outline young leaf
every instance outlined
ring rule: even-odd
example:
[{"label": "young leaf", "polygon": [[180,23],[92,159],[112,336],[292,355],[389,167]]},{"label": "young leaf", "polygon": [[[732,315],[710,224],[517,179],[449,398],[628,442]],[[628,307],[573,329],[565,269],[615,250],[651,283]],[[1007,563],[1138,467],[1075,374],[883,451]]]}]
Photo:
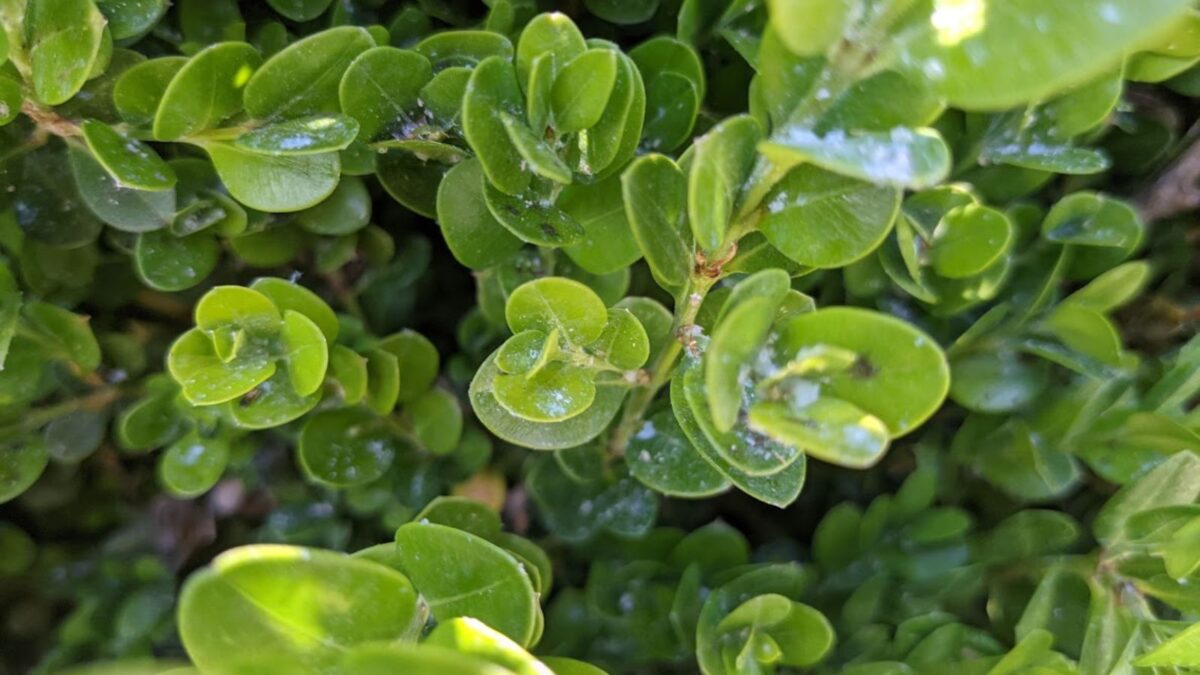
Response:
[{"label": "young leaf", "polygon": [[696,242],[703,251],[713,253],[722,245],[743,186],[751,170],[755,156],[755,147],[761,136],[759,125],[751,116],[740,116],[726,120],[696,141],[688,181],[688,217]]}]

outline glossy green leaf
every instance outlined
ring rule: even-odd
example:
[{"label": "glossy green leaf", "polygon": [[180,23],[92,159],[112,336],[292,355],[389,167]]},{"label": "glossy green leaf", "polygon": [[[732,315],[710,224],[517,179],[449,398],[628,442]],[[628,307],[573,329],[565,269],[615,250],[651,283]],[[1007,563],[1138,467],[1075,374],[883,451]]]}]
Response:
[{"label": "glossy green leaf", "polygon": [[257,119],[292,118],[339,111],[338,89],[343,75],[356,57],[376,45],[364,28],[349,26],[340,26],[316,33],[293,43],[267,60],[253,75],[245,85],[244,101],[247,112]]},{"label": "glossy green leaf", "polygon": [[445,240],[456,260],[473,269],[481,269],[493,266],[510,257],[520,248],[523,242],[508,231],[492,214],[485,200],[483,183],[485,179],[480,163],[473,159],[458,163],[447,172],[438,189],[438,222]]},{"label": "glossy green leaf", "polygon": [[533,635],[536,614],[541,612],[529,578],[511,554],[479,537],[456,529],[434,524],[411,523],[400,527],[396,533],[397,560],[400,567],[420,591],[435,619],[442,622],[462,615],[476,618],[522,645],[527,645]]},{"label": "glossy green leaf", "polygon": [[358,136],[358,123],[354,118],[343,115],[320,115],[309,117],[291,119],[257,128],[237,138],[234,143],[238,148],[255,153],[277,156],[290,155],[307,155],[330,152],[345,149]]},{"label": "glossy green leaf", "polygon": [[657,280],[669,288],[681,287],[686,281],[693,265],[693,255],[690,229],[685,225],[687,187],[684,175],[670,158],[660,155],[647,155],[634,161],[622,175],[622,192],[627,218],[640,249]]},{"label": "glossy green leaf", "polygon": [[878,186],[822,170],[813,166],[800,166],[790,171],[765,198],[767,212],[759,226],[771,244],[787,257],[800,264],[821,268],[840,267],[860,259],[879,246],[891,228],[899,208],[900,192],[896,189]]},{"label": "glossy green leaf", "polygon": [[495,380],[502,375],[491,356],[481,365],[471,382],[469,394],[472,408],[482,424],[496,436],[524,447],[547,450],[575,447],[593,439],[605,429],[617,413],[627,391],[624,383],[609,381],[597,381],[594,402],[586,411],[562,422],[552,423],[533,422],[511,414],[497,402],[494,393]]},{"label": "glossy green leaf", "polygon": [[978,205],[968,205],[954,208],[944,216],[934,231],[931,255],[933,267],[939,275],[949,278],[962,278],[982,273],[1008,251],[1013,235],[1013,229],[1006,216],[999,211]]},{"label": "glossy green leaf", "polygon": [[559,133],[570,133],[589,128],[599,121],[616,82],[618,59],[615,52],[605,49],[592,49],[571,60],[557,73],[551,91],[551,108],[555,130]]},{"label": "glossy green leaf", "polygon": [[781,334],[777,349],[784,358],[795,358],[804,347],[820,344],[847,349],[859,356],[852,368],[829,375],[820,386],[835,396],[855,405],[883,421],[892,437],[906,434],[928,418],[938,407],[946,395],[949,385],[949,370],[944,355],[931,338],[902,320],[856,308],[834,307],[789,318],[780,328]]},{"label": "glossy green leaf", "polygon": [[897,127],[885,132],[848,132],[837,130],[818,135],[806,127],[793,125],[778,130],[760,146],[760,151],[782,169],[806,162],[824,169],[879,185],[918,189],[938,184],[949,174],[951,163],[950,150],[935,130]]},{"label": "glossy green leaf", "polygon": [[167,448],[161,457],[158,469],[160,480],[172,493],[181,497],[192,497],[205,493],[215,485],[220,478],[228,462],[230,450],[228,442],[221,438],[204,438],[193,431],[177,441]]},{"label": "glossy green leaf", "polygon": [[722,244],[741,194],[742,187],[750,173],[755,156],[755,147],[762,134],[756,121],[747,115],[726,120],[695,142],[691,168],[688,178],[688,217],[696,242],[704,251],[715,252]]},{"label": "glossy green leaf", "polygon": [[327,485],[343,487],[369,483],[379,479],[391,465],[399,446],[377,416],[362,407],[320,411],[308,419],[301,433],[297,451],[299,459],[307,475],[314,480]]},{"label": "glossy green leaf", "polygon": [[[217,557],[210,566],[190,577],[181,593],[178,614],[180,636],[193,662],[207,673],[241,673],[264,667],[302,673],[331,670],[350,646],[375,641],[392,640],[413,634],[422,619],[413,585],[401,574],[380,564],[328,551],[268,544],[236,548]],[[348,616],[343,609],[355,608]]]},{"label": "glossy green leaf", "polygon": [[429,60],[416,52],[387,46],[380,46],[363,51],[348,67],[339,85],[339,98],[342,112],[355,118],[359,123],[359,139],[366,141],[374,140],[380,133],[391,129],[417,106],[422,89],[434,75]]},{"label": "glossy green leaf", "polygon": [[688,498],[708,497],[726,491],[731,484],[730,480],[698,454],[680,428],[672,411],[664,410],[648,418],[630,440],[626,456],[626,463],[632,476],[651,489],[669,495]]},{"label": "glossy green leaf", "polygon": [[570,218],[581,226],[584,233],[579,241],[565,247],[566,254],[581,267],[592,274],[609,274],[625,269],[642,256],[632,231],[623,199],[621,176],[615,174],[596,183],[568,185],[560,194],[557,204]]},{"label": "glossy green leaf", "polygon": [[91,73],[100,51],[106,20],[92,0],[31,0],[24,8],[24,28],[27,45],[30,75],[34,92],[40,101],[49,105],[63,104],[81,89]]},{"label": "glossy green leaf", "polygon": [[0,464],[0,503],[8,502],[25,492],[41,475],[49,461],[48,449],[39,438],[16,439],[0,446],[0,455],[5,459]]},{"label": "glossy green leaf", "polygon": [[72,148],[69,153],[70,165],[80,196],[92,213],[112,227],[127,232],[148,232],[166,227],[175,215],[177,198],[175,190],[148,191],[126,187],[97,161],[89,152],[80,148]]},{"label": "glossy green leaf", "polygon": [[[953,106],[976,110],[997,110],[1040,99],[1067,86],[1084,82],[1111,68],[1126,51],[1160,30],[1191,5],[1183,0],[1154,0],[1148,3],[1130,0],[1096,3],[1083,0],[1055,3],[1051,8],[1030,0],[1003,3],[983,0],[964,4],[933,3],[912,14],[891,50],[891,56],[906,73],[929,79]],[[1041,49],[1030,51],[1027,46],[1047,35],[1071,35],[1071,39],[1043,45]]]},{"label": "glossy green leaf", "polygon": [[258,210],[280,212],[298,211],[316,204],[330,195],[337,186],[340,173],[339,156],[334,152],[309,155],[291,155],[271,156],[245,150],[233,144],[213,142],[204,145],[222,181],[234,198],[245,205]]},{"label": "glossy green leaf", "polygon": [[396,356],[401,378],[397,396],[400,403],[412,401],[426,392],[436,379],[439,367],[439,353],[431,341],[420,334],[410,330],[404,330],[387,337],[379,342],[378,348]]},{"label": "glossy green leaf", "polygon": [[425,448],[436,454],[445,455],[454,451],[457,447],[462,434],[463,424],[463,414],[456,397],[442,389],[433,388],[418,397],[406,406],[406,411],[413,421],[413,432]]},{"label": "glossy green leaf", "polygon": [[[212,128],[242,109],[243,91],[261,60],[259,53],[251,45],[235,42],[214,44],[199,52],[178,69],[161,95],[154,114],[153,127],[154,137],[164,140],[174,140]],[[159,78],[174,66],[165,65],[162,72],[147,73],[148,82],[131,84],[130,96],[135,98],[135,109],[141,114],[155,97]]]},{"label": "glossy green leaf", "polygon": [[178,291],[193,287],[200,283],[212,273],[218,263],[220,251],[217,241],[210,233],[201,232],[183,237],[177,236],[165,229],[138,235],[134,249],[135,269],[140,279],[148,286],[162,291]]},{"label": "glossy green leaf", "polygon": [[462,124],[464,135],[478,158],[489,183],[502,193],[517,196],[529,186],[530,176],[522,167],[524,160],[508,136],[502,117],[504,113],[516,117],[524,117],[522,98],[515,71],[511,63],[499,57],[490,57],[479,64],[471,74],[462,103]]},{"label": "glossy green leaf", "polygon": [[89,119],[80,126],[83,136],[96,160],[110,173],[119,185],[139,190],[158,191],[170,189],[175,183],[175,173],[149,146],[137,140],[124,137],[108,125]]}]

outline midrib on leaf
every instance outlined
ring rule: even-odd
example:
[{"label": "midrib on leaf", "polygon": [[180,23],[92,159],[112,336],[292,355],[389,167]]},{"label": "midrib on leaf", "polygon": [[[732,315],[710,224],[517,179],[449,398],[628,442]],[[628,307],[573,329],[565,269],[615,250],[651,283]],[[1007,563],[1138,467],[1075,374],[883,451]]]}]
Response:
[{"label": "midrib on leaf", "polygon": [[331,66],[325,70],[322,74],[307,84],[281,106],[276,106],[277,111],[268,118],[269,121],[275,121],[284,117],[287,113],[297,102],[302,100],[315,88],[336,72],[339,78],[345,72],[345,68],[338,69],[338,66],[347,60],[345,55],[353,51],[357,46],[352,44],[347,46],[343,46],[336,59],[332,61]]}]

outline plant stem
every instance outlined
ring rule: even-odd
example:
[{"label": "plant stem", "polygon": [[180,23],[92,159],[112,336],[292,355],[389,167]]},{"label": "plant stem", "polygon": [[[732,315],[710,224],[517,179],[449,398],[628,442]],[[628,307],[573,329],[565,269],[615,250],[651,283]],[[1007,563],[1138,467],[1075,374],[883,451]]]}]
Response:
[{"label": "plant stem", "polygon": [[617,457],[623,456],[630,440],[642,424],[648,407],[659,391],[669,380],[684,346],[690,342],[691,330],[704,299],[718,279],[702,274],[692,274],[681,293],[677,305],[669,340],[648,370],[649,378],[645,385],[635,388],[625,405],[622,417],[611,437],[609,447],[611,455]]},{"label": "plant stem", "polygon": [[121,391],[118,387],[106,386],[86,395],[57,403],[43,408],[32,410],[18,422],[0,428],[0,438],[6,439],[15,438],[25,433],[32,432],[56,418],[80,410],[98,411],[105,408],[120,397]]}]

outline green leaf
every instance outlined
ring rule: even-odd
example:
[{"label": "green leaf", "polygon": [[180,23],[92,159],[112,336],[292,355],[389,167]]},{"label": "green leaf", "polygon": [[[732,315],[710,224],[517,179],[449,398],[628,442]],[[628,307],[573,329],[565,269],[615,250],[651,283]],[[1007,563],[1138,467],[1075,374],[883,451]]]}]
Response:
[{"label": "green leaf", "polygon": [[782,169],[806,162],[824,169],[879,185],[919,189],[935,185],[944,180],[950,171],[951,158],[949,149],[936,130],[895,127],[888,132],[833,130],[820,135],[805,126],[793,125],[778,130],[760,146],[760,151]]},{"label": "green leaf", "polygon": [[880,245],[890,230],[898,212],[901,192],[893,188],[877,186],[810,166],[800,166],[790,171],[764,199],[768,211],[758,226],[771,244],[787,257],[803,265],[821,268],[841,267],[864,257]]},{"label": "green leaf", "polygon": [[[776,313],[781,295],[752,297],[736,305],[717,326],[704,356],[705,388],[713,422],[720,432],[729,432],[737,421],[742,408],[745,383],[745,370],[755,360],[766,341]],[[768,270],[758,274],[782,277],[784,288],[788,286],[786,274],[779,270]]]},{"label": "green leaf", "polygon": [[[174,140],[210,129],[242,109],[243,90],[262,61],[259,52],[246,43],[227,42],[210,46],[195,55],[176,71],[158,101],[153,120],[154,137],[163,140]],[[157,94],[158,83],[174,66],[168,63],[159,71],[145,73],[147,81],[143,84],[140,72],[135,83],[129,85],[129,96],[135,99],[133,107],[139,115],[144,113]]]},{"label": "green leaf", "polygon": [[185,498],[198,496],[206,492],[216,484],[228,464],[230,451],[228,442],[221,438],[204,438],[194,431],[181,438],[166,449],[160,458],[158,469],[159,478],[172,494]]},{"label": "green leaf", "polygon": [[821,55],[840,38],[853,6],[851,0],[771,0],[767,3],[770,10],[772,23],[783,41],[792,52],[806,56]]},{"label": "green leaf", "polygon": [[523,121],[503,111],[500,116],[510,141],[533,173],[549,180],[564,184],[571,184],[572,176],[571,171],[554,152],[551,148],[526,127]]},{"label": "green leaf", "polygon": [[380,478],[392,464],[399,445],[376,414],[367,409],[355,407],[321,411],[309,417],[302,430],[297,448],[298,458],[307,476],[319,483],[336,487],[345,487],[370,483]]},{"label": "green leaf", "polygon": [[625,459],[631,475],[643,484],[658,492],[677,497],[700,498],[716,495],[728,489],[731,484],[730,480],[698,454],[680,428],[672,411],[664,410],[649,417],[630,440]]},{"label": "green leaf", "polygon": [[726,119],[694,143],[691,169],[688,178],[688,213],[691,229],[700,248],[709,253],[717,251],[722,244],[741,195],[742,187],[750,173],[755,157],[755,147],[762,134],[756,120],[746,115]]},{"label": "green leaf", "polygon": [[303,313],[288,309],[283,312],[283,322],[281,337],[286,352],[285,359],[292,386],[298,396],[308,396],[318,390],[323,382],[328,364],[328,349],[325,336],[317,325]]},{"label": "green leaf", "polygon": [[471,74],[462,102],[462,123],[464,135],[480,162],[489,184],[502,193],[509,195],[519,195],[530,185],[530,175],[522,167],[524,160],[509,137],[503,121],[503,114],[524,118],[522,99],[515,71],[511,63],[499,57],[490,57],[479,64]]},{"label": "green leaf", "polygon": [[397,396],[400,403],[413,401],[428,390],[432,385],[437,376],[439,365],[439,353],[431,341],[420,334],[410,330],[404,330],[384,338],[378,344],[378,348],[396,356],[401,379]]},{"label": "green leaf", "polygon": [[82,88],[93,69],[99,54],[106,21],[92,0],[31,0],[25,7],[24,26],[34,95],[42,102],[49,105],[59,105],[70,99]]},{"label": "green leaf", "polygon": [[348,235],[361,230],[368,225],[372,214],[371,196],[363,180],[353,176],[345,176],[338,184],[332,194],[316,205],[298,213],[295,220],[304,229],[315,234],[330,236]]},{"label": "green leaf", "polygon": [[393,354],[382,349],[372,349],[367,354],[367,385],[366,404],[380,415],[388,415],[396,405],[401,385],[401,378],[398,358]]},{"label": "green leaf", "polygon": [[1008,251],[1013,238],[1013,228],[1007,217],[1002,212],[986,207],[972,204],[953,208],[942,218],[933,234],[931,256],[933,269],[940,275],[949,278],[963,278],[981,274]]},{"label": "green leaf", "polygon": [[367,642],[394,640],[415,634],[423,620],[414,586],[403,575],[383,565],[334,552],[288,546],[264,544],[233,549],[218,556],[211,565],[190,577],[181,592],[178,613],[179,633],[190,658],[203,672],[234,673],[280,668],[288,672],[319,672],[332,669],[348,648]]},{"label": "green leaf", "polygon": [[108,20],[108,26],[114,40],[119,41],[141,36],[150,31],[165,15],[168,4],[165,0],[97,0],[96,5]]},{"label": "green leaf", "polygon": [[0,370],[2,370],[13,339],[16,333],[23,301],[22,293],[8,267],[7,263],[0,263]]},{"label": "green leaf", "polygon": [[1060,340],[1069,348],[1101,363],[1116,367],[1122,366],[1123,352],[1120,336],[1112,322],[1099,312],[1074,305],[1066,304],[1058,306],[1043,322],[1044,328]]},{"label": "green leaf", "polygon": [[159,104],[175,74],[189,61],[183,56],[161,56],[161,58],[146,60],[132,66],[119,77],[113,87],[113,103],[117,111],[127,123],[139,125],[149,125],[153,123]]},{"label": "green leaf", "polygon": [[268,156],[245,150],[229,143],[211,142],[204,145],[222,181],[234,198],[247,206],[261,211],[278,212],[298,211],[315,205],[330,195],[338,185],[340,174],[340,162],[336,152],[307,155]]},{"label": "green leaf", "polygon": [[484,175],[480,163],[473,158],[458,163],[447,172],[438,189],[437,220],[450,251],[461,264],[476,270],[491,267],[509,258],[522,246],[523,242],[508,231],[491,213],[484,196]]},{"label": "green leaf", "polygon": [[884,422],[891,437],[895,438],[911,431],[936,411],[945,397],[949,387],[949,370],[945,357],[932,338],[900,319],[871,311],[848,307],[834,307],[792,317],[780,326],[776,354],[779,359],[797,358],[805,347],[824,345],[845,349],[857,355],[857,361],[848,369],[829,374],[822,382],[821,390],[855,405]]},{"label": "green leaf", "polygon": [[87,119],[80,127],[84,138],[95,159],[112,175],[118,185],[139,190],[156,191],[167,190],[174,186],[176,179],[174,172],[149,146],[135,139],[126,138],[104,123]]},{"label": "green leaf", "polygon": [[533,422],[513,415],[497,402],[493,391],[495,380],[502,375],[495,363],[494,353],[480,366],[471,382],[469,393],[472,408],[482,424],[499,438],[528,448],[550,450],[574,447],[592,440],[606,428],[618,412],[627,390],[623,382],[597,381],[595,399],[586,411],[562,422],[550,423]]},{"label": "green leaf", "polygon": [[394,643],[365,645],[347,652],[342,661],[342,668],[357,675],[389,675],[399,672],[409,675],[439,675],[443,673],[454,673],[458,675],[506,675],[510,672],[486,660],[440,647],[428,645]]},{"label": "green leaf", "polygon": [[522,645],[527,646],[533,637],[536,617],[540,609],[529,578],[518,561],[511,554],[479,537],[453,528],[432,524],[411,523],[400,527],[396,533],[396,559],[400,568],[414,583],[427,603],[434,618],[440,622],[463,616],[476,618]]},{"label": "green leaf", "polygon": [[280,312],[292,310],[304,315],[318,326],[328,342],[332,343],[337,337],[340,328],[338,320],[332,309],[313,292],[293,282],[273,277],[261,277],[250,284],[250,288],[267,297]]},{"label": "green leaf", "polygon": [[624,207],[632,233],[656,280],[669,290],[683,286],[690,275],[694,262],[691,232],[684,221],[685,217],[687,186],[684,175],[673,161],[663,155],[651,154],[639,158],[629,165],[621,178]]},{"label": "green leaf", "polygon": [[[1070,86],[1080,84],[1112,68],[1126,52],[1158,32],[1192,5],[1185,0],[1120,0],[1098,3],[1087,0],[1070,0],[1046,6],[1034,0],[983,1],[958,4],[932,3],[923,11],[913,12],[910,20],[902,28],[889,56],[899,67],[916,78],[928,78],[953,106],[974,110],[996,110],[1046,98]],[[1071,39],[1045,43],[1043,35],[1069,35]],[[1042,44],[1040,49],[1030,51],[1029,44]]]},{"label": "green leaf", "polygon": [[89,318],[46,302],[34,301],[23,304],[22,311],[24,317],[39,335],[43,346],[60,353],[62,357],[77,365],[85,373],[90,373],[100,366],[101,358],[100,347],[90,326]]},{"label": "green leaf", "polygon": [[383,132],[389,130],[418,106],[421,90],[433,77],[432,67],[428,59],[416,52],[385,46],[365,50],[349,65],[339,85],[339,99],[342,112],[355,118],[359,123],[359,138],[367,142],[373,140]]},{"label": "green leaf", "polygon": [[810,456],[836,465],[854,468],[867,468],[877,463],[883,456],[888,447],[889,431],[880,419],[845,401],[831,397],[823,396],[798,410],[795,405],[782,401],[763,401],[750,406],[748,423],[751,428],[774,439],[801,447]]},{"label": "green leaf", "polygon": [[606,49],[591,49],[570,61],[556,75],[551,91],[551,108],[555,131],[563,134],[576,132],[593,126],[600,119],[616,81],[618,61],[616,52]]},{"label": "green leaf", "polygon": [[184,396],[194,405],[213,405],[239,398],[264,382],[275,373],[277,365],[264,354],[258,353],[240,358],[233,362],[227,362],[218,355],[210,338],[201,329],[192,329],[181,335],[172,346],[168,356],[168,370],[182,388]]},{"label": "green leaf", "polygon": [[616,79],[607,103],[598,121],[587,130],[586,147],[580,162],[580,172],[593,174],[599,177],[614,177],[636,153],[642,134],[646,104],[645,89],[635,64],[626,56],[618,54]]},{"label": "green leaf", "polygon": [[547,423],[564,421],[585,412],[595,399],[596,391],[593,374],[585,369],[564,363],[556,362],[527,375],[499,375],[492,381],[492,392],[497,402],[513,415],[534,422]]},{"label": "green leaf", "polygon": [[119,230],[127,232],[146,232],[162,229],[172,222],[175,215],[177,200],[175,190],[149,191],[129,188],[123,185],[88,152],[81,148],[71,148],[69,152],[70,167],[82,200],[93,213],[107,224]]},{"label": "green leaf", "polygon": [[49,460],[48,450],[44,442],[39,438],[12,439],[0,447],[0,455],[4,460],[0,465],[0,504],[11,501],[24,492],[38,480],[47,465]]},{"label": "green leaf", "polygon": [[496,540],[502,534],[502,523],[498,514],[482,503],[463,497],[452,497],[442,496],[436,498],[412,518],[412,522],[420,523],[425,522],[446,526],[467,532],[491,541]]},{"label": "green leaf", "polygon": [[1107,546],[1113,546],[1127,539],[1126,528],[1130,519],[1139,513],[1162,507],[1191,504],[1200,498],[1200,459],[1191,453],[1182,452],[1170,456],[1146,474],[1121,488],[1104,506],[1097,515],[1093,525],[1093,530],[1097,539]]},{"label": "green leaf", "polygon": [[345,72],[358,55],[375,46],[370,34],[363,28],[351,26],[340,26],[316,33],[293,43],[267,60],[246,83],[244,101],[246,110],[252,117],[260,119],[278,119],[339,112],[338,88]]},{"label": "green leaf", "polygon": [[135,270],[140,280],[152,288],[164,291],[178,291],[193,287],[205,280],[215,268],[219,260],[220,250],[218,243],[211,233],[201,232],[183,237],[176,236],[165,229],[138,235],[134,249]]},{"label": "green leaf", "polygon": [[546,526],[553,534],[568,541],[581,542],[603,531],[629,538],[644,536],[654,524],[657,513],[657,500],[652,492],[628,477],[621,475],[580,483],[572,480],[555,457],[543,456],[538,458],[526,478],[526,486],[539,511]]},{"label": "green leaf", "polygon": [[998,413],[1009,412],[1028,406],[1043,391],[1048,382],[1046,368],[1040,366],[1043,362],[1030,360],[1008,350],[998,350],[974,353],[951,360],[951,383],[950,396],[957,403],[970,410],[987,413]]},{"label": "green leaf", "polygon": [[452,453],[457,447],[462,434],[463,424],[462,411],[455,396],[439,388],[433,388],[418,397],[406,406],[406,413],[412,420],[414,434],[424,447],[435,454],[444,455]]},{"label": "green leaf", "polygon": [[1195,626],[1190,626],[1169,640],[1158,645],[1153,649],[1141,655],[1134,661],[1134,665],[1140,668],[1167,667],[1179,667],[1188,668],[1200,665],[1200,630]]},{"label": "green leaf", "polygon": [[488,57],[497,56],[506,60],[511,60],[514,48],[506,37],[495,32],[476,30],[453,30],[433,34],[421,41],[413,48],[431,61],[435,70],[441,70],[447,67],[475,66]]},{"label": "green leaf", "polygon": [[[609,22],[624,25],[638,24],[649,20],[657,10],[659,6],[658,0],[585,0],[585,4],[591,13]],[[557,675],[564,675],[564,673],[557,673]]]},{"label": "green leaf", "polygon": [[358,123],[354,118],[344,115],[319,115],[278,122],[259,127],[237,138],[233,144],[243,150],[273,156],[296,155],[307,155],[337,151],[348,147],[358,134]]},{"label": "green leaf", "polygon": [[607,322],[608,312],[602,300],[588,287],[577,281],[560,277],[548,277],[529,282],[518,287],[508,299],[505,312],[509,327],[515,334],[527,330],[536,330],[548,334],[552,331],[557,331],[570,343],[581,345],[589,344],[601,336]]},{"label": "green leaf", "polygon": [[28,239],[58,248],[77,249],[96,240],[104,224],[82,203],[71,173],[71,164],[64,144],[52,144],[26,155],[15,184],[13,203],[17,224]]},{"label": "green leaf", "polygon": [[1106,313],[1112,311],[1126,304],[1139,295],[1149,280],[1151,272],[1150,264],[1145,261],[1134,261],[1117,266],[1105,272],[1065,299],[1063,303],[1077,305],[1097,312]]},{"label": "green leaf", "polygon": [[688,400],[686,382],[690,378],[696,382],[696,377],[688,372],[698,372],[697,362],[675,374],[671,381],[671,403],[676,420],[695,450],[715,468],[727,477],[735,486],[755,498],[777,507],[782,508],[793,502],[800,493],[806,477],[806,462],[802,454],[780,470],[770,475],[760,476],[750,475],[732,464],[720,453],[701,426],[695,410]]},{"label": "green leaf", "polygon": [[1061,243],[1101,247],[1130,248],[1140,239],[1142,226],[1136,213],[1125,203],[1097,193],[1083,191],[1073,193],[1056,203],[1047,215],[1042,225],[1042,235],[1050,240]]},{"label": "green leaf", "polygon": [[609,274],[625,269],[642,256],[630,225],[622,194],[622,177],[616,173],[605,179],[595,183],[567,185],[560,193],[557,204],[570,218],[581,226],[584,232],[580,240],[563,248],[567,255],[583,269],[594,274]]},{"label": "green leaf", "polygon": [[195,307],[195,318],[198,329],[212,333],[223,329],[234,328],[243,329],[254,335],[273,335],[278,334],[282,320],[281,312],[266,295],[255,290],[238,286],[217,286],[204,295]]},{"label": "green leaf", "polygon": [[268,0],[268,4],[276,11],[289,19],[299,22],[309,21],[318,17],[328,8],[333,0]]},{"label": "green leaf", "polygon": [[515,58],[516,71],[522,90],[529,91],[530,74],[536,58],[544,54],[549,54],[551,67],[550,80],[553,81],[558,71],[587,50],[587,45],[580,31],[567,15],[556,12],[540,14],[531,19],[521,33],[517,46]]}]

